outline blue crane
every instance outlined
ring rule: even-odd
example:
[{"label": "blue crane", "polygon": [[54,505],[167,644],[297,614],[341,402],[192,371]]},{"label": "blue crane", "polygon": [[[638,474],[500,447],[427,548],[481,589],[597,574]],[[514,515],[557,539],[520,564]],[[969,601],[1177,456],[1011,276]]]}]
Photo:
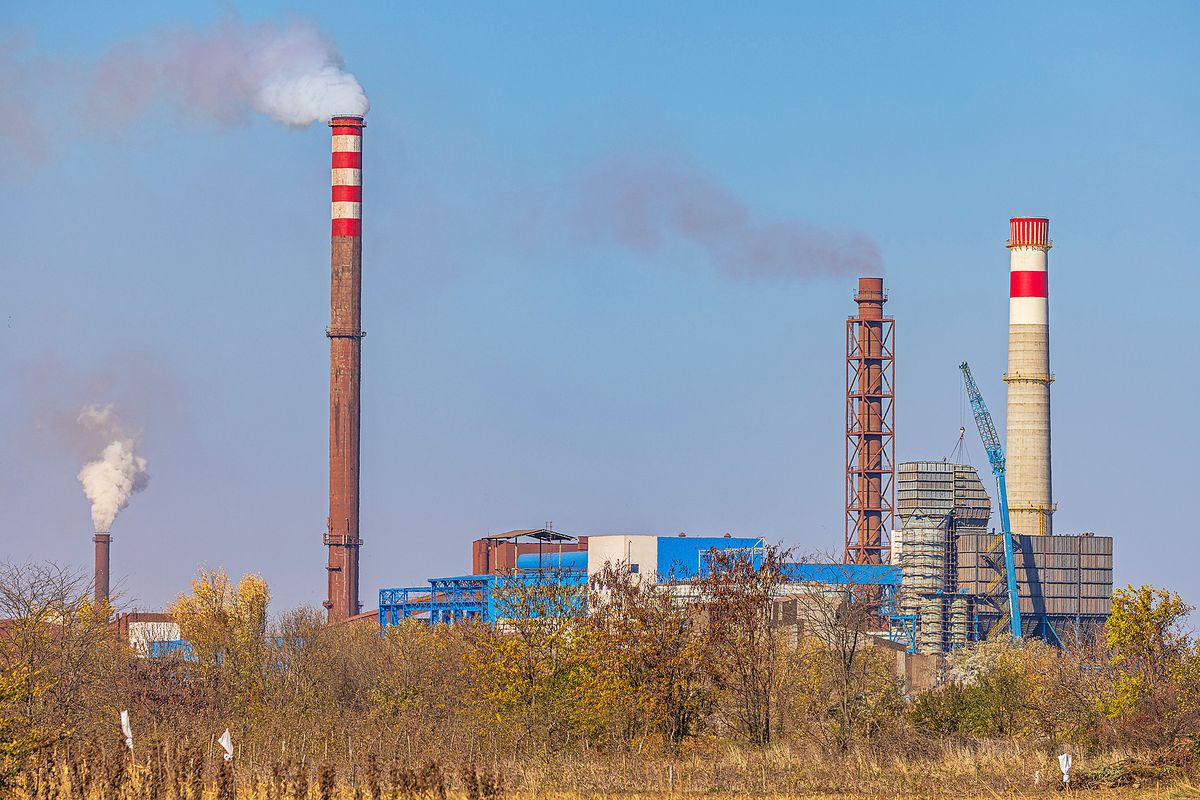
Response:
[{"label": "blue crane", "polygon": [[960,364],[973,414],[989,461],[998,486],[999,511],[1002,533],[1009,612],[1010,631],[1013,639],[1021,639],[1022,629],[1019,600],[1016,582],[1013,539],[1010,524],[1005,474],[1005,455],[989,410],[974,380],[967,362]]}]

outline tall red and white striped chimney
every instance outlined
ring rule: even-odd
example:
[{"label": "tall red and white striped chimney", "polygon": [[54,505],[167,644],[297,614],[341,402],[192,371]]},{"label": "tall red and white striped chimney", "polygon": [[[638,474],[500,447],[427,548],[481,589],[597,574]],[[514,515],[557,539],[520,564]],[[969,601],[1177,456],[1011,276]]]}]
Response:
[{"label": "tall red and white striped chimney", "polygon": [[361,254],[362,135],[365,122],[361,116],[335,116],[330,122],[332,137],[331,323],[327,330],[331,351],[330,385],[329,516],[326,536],[328,593],[324,606],[330,623],[344,620],[359,612],[359,483],[361,344]]},{"label": "tall red and white striped chimney", "polygon": [[1015,217],[1010,219],[1010,314],[1008,371],[1004,376],[1008,389],[1006,444],[1006,473],[1011,525],[1014,534],[1051,535],[1055,506],[1052,495],[1050,389],[1054,376],[1050,373],[1047,255],[1053,244],[1048,235],[1049,219],[1040,217]]}]

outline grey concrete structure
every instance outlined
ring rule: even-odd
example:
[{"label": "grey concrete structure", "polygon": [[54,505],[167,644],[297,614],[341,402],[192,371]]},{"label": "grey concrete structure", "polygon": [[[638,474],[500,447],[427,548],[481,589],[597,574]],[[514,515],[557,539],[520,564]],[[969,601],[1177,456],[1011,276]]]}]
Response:
[{"label": "grey concrete structure", "polygon": [[1048,309],[1047,255],[1052,244],[1048,236],[1048,220],[1044,218],[1018,217],[1010,220],[1010,316],[1008,370],[1004,376],[1008,389],[1006,444],[1008,498],[1012,530],[1015,535],[1052,535],[1052,520],[1055,507],[1052,490],[1050,400],[1050,385],[1054,379],[1050,371]]}]

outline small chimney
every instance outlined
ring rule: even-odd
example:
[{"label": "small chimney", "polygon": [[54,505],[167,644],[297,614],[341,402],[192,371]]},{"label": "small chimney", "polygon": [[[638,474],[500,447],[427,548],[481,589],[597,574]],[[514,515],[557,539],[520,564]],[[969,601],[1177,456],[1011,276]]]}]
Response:
[{"label": "small chimney", "polygon": [[108,532],[96,532],[93,538],[95,545],[95,562],[94,595],[96,605],[99,606],[109,599],[110,587],[110,546],[112,538]]}]

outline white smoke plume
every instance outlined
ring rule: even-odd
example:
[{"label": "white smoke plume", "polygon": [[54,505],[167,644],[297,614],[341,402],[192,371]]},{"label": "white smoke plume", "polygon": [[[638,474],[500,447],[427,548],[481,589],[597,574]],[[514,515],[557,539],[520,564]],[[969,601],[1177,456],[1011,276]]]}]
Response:
[{"label": "white smoke plume", "polygon": [[737,195],[676,154],[657,156],[638,154],[606,158],[584,176],[579,188],[578,222],[587,236],[609,240],[650,256],[672,238],[687,241],[701,248],[720,272],[735,278],[793,280],[825,275],[882,274],[883,266],[878,244],[862,233],[831,231],[801,220],[760,221]]},{"label": "white smoke plume", "polygon": [[83,408],[77,419],[78,424],[87,431],[107,442],[98,459],[85,464],[77,476],[92,507],[90,511],[96,532],[108,532],[119,512],[127,506],[132,496],[146,487],[149,479],[146,459],[135,453],[136,437],[127,434],[122,427],[113,406],[109,404],[102,406],[90,405]]},{"label": "white smoke plume", "polygon": [[365,115],[369,107],[367,96],[354,76],[345,70],[343,60],[331,42],[311,23],[296,20],[281,26],[270,23],[248,26],[235,19],[225,20],[209,31],[186,30],[163,33],[142,42],[131,42],[116,46],[95,65],[88,105],[93,118],[128,122],[129,118],[167,105],[183,116],[198,116],[226,124],[238,124],[254,111],[285,125],[302,127],[338,115]]}]

